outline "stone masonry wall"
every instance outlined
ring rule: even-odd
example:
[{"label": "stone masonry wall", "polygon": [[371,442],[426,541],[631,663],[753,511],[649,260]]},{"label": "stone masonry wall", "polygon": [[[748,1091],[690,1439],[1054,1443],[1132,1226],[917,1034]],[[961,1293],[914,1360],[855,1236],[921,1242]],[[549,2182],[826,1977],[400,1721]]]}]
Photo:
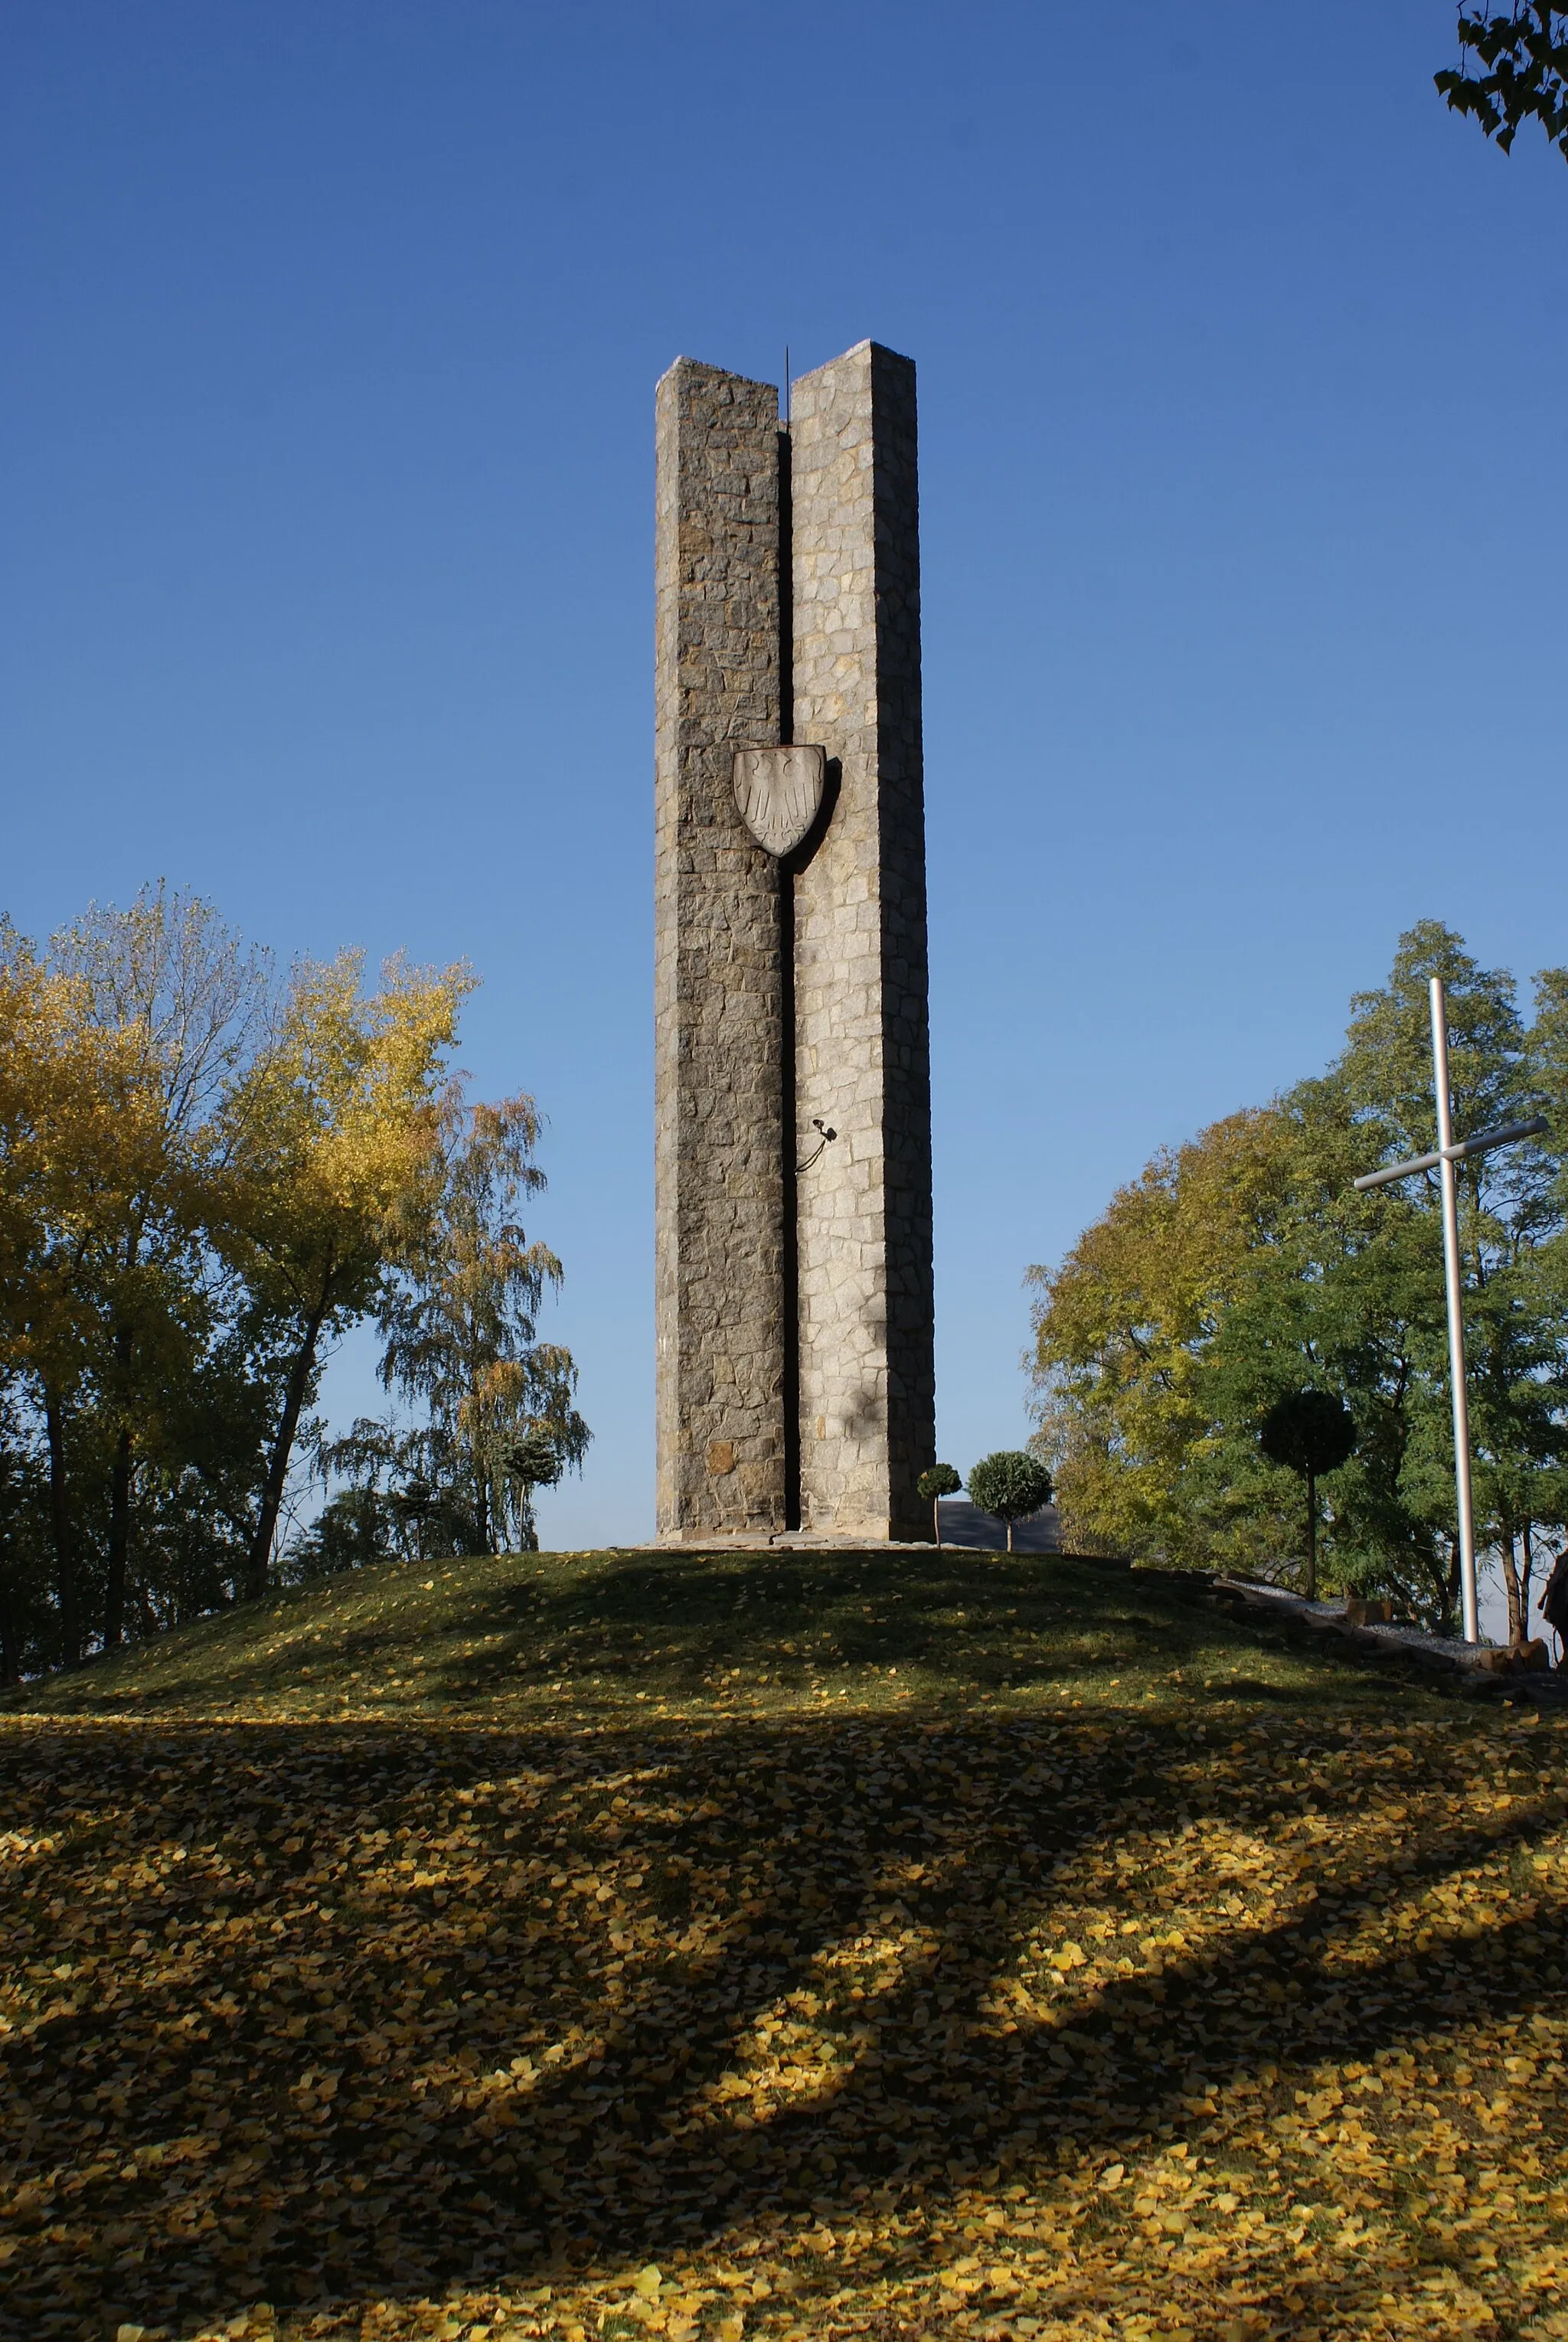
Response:
[{"label": "stone masonry wall", "polygon": [[770,1530],[785,1526],[784,1151],[783,1119],[779,876],[776,864],[751,839],[734,804],[733,749],[780,739],[779,473],[776,389],[683,359],[663,378],[657,393],[656,1121],[657,1522],[661,1536]]},{"label": "stone masonry wall", "polygon": [[918,531],[914,368],[909,360],[866,343],[793,385],[793,737],[823,745],[838,767],[838,797],[821,843],[794,878],[796,1135],[819,1116],[839,1135],[797,1181],[801,1506],[803,1527],[877,1538],[928,1536],[930,1517],[913,1484],[934,1456],[928,994],[920,675]]}]

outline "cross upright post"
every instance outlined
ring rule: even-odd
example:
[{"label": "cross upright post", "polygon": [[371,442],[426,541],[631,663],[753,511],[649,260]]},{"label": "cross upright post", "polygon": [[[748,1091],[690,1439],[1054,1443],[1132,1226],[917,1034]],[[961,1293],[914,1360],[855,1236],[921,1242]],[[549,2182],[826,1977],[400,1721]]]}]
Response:
[{"label": "cross upright post", "polygon": [[1353,1187],[1363,1192],[1436,1167],[1440,1175],[1463,1636],[1467,1643],[1480,1642],[1472,1474],[1463,1326],[1462,1269],[1457,1206],[1457,1164],[1498,1146],[1543,1133],[1548,1126],[1543,1116],[1500,1127],[1456,1143],[1453,1138],[1445,992],[1442,977],[1430,979],[1430,1003],[1438,1150],[1355,1178]]},{"label": "cross upright post", "polygon": [[1444,1258],[1445,1287],[1464,1638],[1472,1644],[1480,1640],[1465,1351],[1463,1313],[1462,1260],[1457,1214],[1457,1167],[1453,1156],[1453,1121],[1444,987],[1441,977],[1431,979],[1431,1014]]}]

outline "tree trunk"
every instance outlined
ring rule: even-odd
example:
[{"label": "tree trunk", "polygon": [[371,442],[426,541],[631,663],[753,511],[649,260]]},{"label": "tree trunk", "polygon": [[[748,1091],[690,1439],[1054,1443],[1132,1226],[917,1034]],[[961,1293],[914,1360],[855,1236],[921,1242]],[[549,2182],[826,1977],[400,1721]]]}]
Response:
[{"label": "tree trunk", "polygon": [[1009,1555],[1014,1554],[1014,1522],[1013,1516],[1008,1515],[1005,1522],[1007,1541],[1006,1549]]},{"label": "tree trunk", "polygon": [[83,1653],[84,1630],[80,1611],[80,1595],[68,1510],[62,1407],[58,1393],[47,1388],[44,1396],[48,1451],[51,1516],[55,1555],[55,1595],[60,1615],[65,1663],[68,1666],[79,1665]]},{"label": "tree trunk", "polygon": [[939,1549],[942,1544],[940,1516],[940,1497],[933,1501],[934,1541]]},{"label": "tree trunk", "polygon": [[129,1427],[122,1427],[115,1439],[111,1481],[111,1500],[104,1629],[105,1650],[117,1649],[123,1639],[128,1563],[133,1441]]},{"label": "tree trunk", "polygon": [[1446,1575],[1443,1586],[1440,1632],[1445,1636],[1453,1636],[1461,1590],[1461,1556],[1457,1531],[1451,1547]]},{"label": "tree trunk", "polygon": [[[22,1636],[13,1594],[13,1571],[17,1542],[14,1530],[5,1532],[2,1542],[5,1559],[0,1566],[0,1681],[9,1686],[19,1681]],[[8,1513],[11,1509],[8,1486],[12,1475],[11,1457],[0,1449],[0,1500]]]},{"label": "tree trunk", "polygon": [[265,1592],[272,1548],[305,1397],[314,1368],[316,1349],[327,1306],[325,1289],[312,1309],[287,1376],[282,1414],[270,1455],[256,1525],[246,1557],[242,1589],[244,1598],[256,1598]]},{"label": "tree trunk", "polygon": [[1508,1637],[1510,1648],[1521,1649],[1528,1639],[1525,1610],[1521,1596],[1521,1587],[1515,1556],[1515,1533],[1512,1524],[1504,1521],[1503,1534],[1499,1549],[1507,1606]]},{"label": "tree trunk", "polygon": [[1523,1524],[1521,1533],[1523,1565],[1520,1574],[1520,1606],[1522,1631],[1521,1644],[1528,1644],[1531,1638],[1529,1626],[1530,1606],[1529,1598],[1531,1591],[1533,1565],[1532,1523],[1527,1517]]},{"label": "tree trunk", "polygon": [[1317,1557],[1317,1514],[1315,1473],[1309,1468],[1306,1476],[1309,1536],[1306,1598],[1310,1602],[1316,1601]]}]

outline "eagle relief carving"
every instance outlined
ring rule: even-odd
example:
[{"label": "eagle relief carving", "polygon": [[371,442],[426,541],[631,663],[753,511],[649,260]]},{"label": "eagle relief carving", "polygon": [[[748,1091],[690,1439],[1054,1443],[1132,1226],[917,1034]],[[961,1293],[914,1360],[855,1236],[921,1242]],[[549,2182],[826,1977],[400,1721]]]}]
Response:
[{"label": "eagle relief carving", "polygon": [[734,757],[734,787],[737,806],[754,840],[772,855],[782,857],[800,845],[813,826],[822,805],[825,783],[825,751],[820,745],[739,749]]}]

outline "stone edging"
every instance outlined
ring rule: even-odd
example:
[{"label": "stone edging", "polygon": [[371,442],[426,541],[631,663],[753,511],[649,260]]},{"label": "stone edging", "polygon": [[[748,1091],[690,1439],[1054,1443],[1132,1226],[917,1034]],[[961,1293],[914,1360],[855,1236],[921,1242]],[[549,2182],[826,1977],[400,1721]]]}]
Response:
[{"label": "stone edging", "polygon": [[1568,1670],[1520,1669],[1509,1665],[1506,1646],[1486,1645],[1472,1646],[1416,1628],[1387,1625],[1353,1626],[1336,1609],[1254,1581],[1216,1576],[1208,1583],[1255,1612],[1278,1616],[1282,1612],[1317,1632],[1333,1635],[1370,1656],[1384,1659],[1403,1657],[1425,1669],[1463,1685],[1466,1693],[1512,1692],[1568,1701]]}]

